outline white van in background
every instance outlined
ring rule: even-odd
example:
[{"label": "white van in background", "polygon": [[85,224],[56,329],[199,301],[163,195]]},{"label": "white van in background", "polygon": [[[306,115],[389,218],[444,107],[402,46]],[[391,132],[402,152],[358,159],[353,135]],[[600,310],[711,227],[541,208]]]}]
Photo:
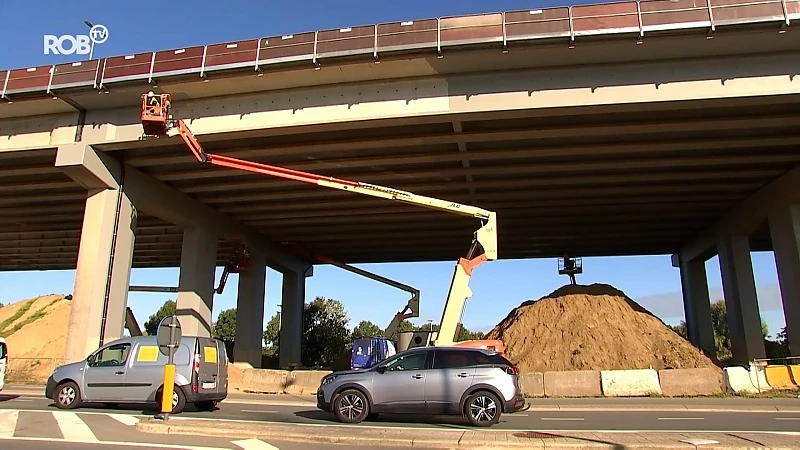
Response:
[{"label": "white van in background", "polygon": [[7,346],[6,342],[4,338],[0,337],[0,391],[4,388],[5,380],[5,376],[8,365],[8,355]]}]

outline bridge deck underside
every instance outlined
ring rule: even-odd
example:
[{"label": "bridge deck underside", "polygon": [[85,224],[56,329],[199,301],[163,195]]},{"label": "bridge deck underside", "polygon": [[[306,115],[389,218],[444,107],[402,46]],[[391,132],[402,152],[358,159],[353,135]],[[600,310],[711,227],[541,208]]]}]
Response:
[{"label": "bridge deck underside", "polygon": [[[762,98],[681,103],[599,107],[499,115],[427,117],[415,123],[340,126],[327,130],[207,143],[207,151],[343,178],[373,183],[497,210],[500,259],[561,256],[566,252],[580,256],[654,254],[668,254],[715,223],[735,205],[798,164],[800,102],[793,96],[778,100]],[[161,146],[110,152],[127,163],[263,233],[275,241],[299,241],[312,250],[349,263],[453,260],[464,255],[479,224],[475,219],[301,183],[198,164],[177,137]],[[75,267],[86,192],[53,167],[53,151],[42,151],[3,161],[0,178],[0,270],[62,269]],[[134,258],[134,267],[179,266],[182,230],[140,210]],[[752,236],[753,250],[771,249],[768,230],[763,228]],[[226,259],[230,245],[220,242],[219,263]]]}]

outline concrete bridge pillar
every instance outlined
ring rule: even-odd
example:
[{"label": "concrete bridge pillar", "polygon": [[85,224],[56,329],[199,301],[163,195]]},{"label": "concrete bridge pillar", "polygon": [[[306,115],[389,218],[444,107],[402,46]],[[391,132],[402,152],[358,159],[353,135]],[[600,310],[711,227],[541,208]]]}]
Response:
[{"label": "concrete bridge pillar", "polygon": [[800,355],[800,205],[795,204],[774,209],[768,218],[783,305],[789,349],[791,355]]},{"label": "concrete bridge pillar", "polygon": [[313,276],[313,265],[304,272],[292,271],[283,272],[280,337],[279,367],[285,369],[293,365],[298,366],[302,365],[301,355],[303,326],[303,317],[305,301],[305,287],[306,277]]},{"label": "concrete bridge pillar", "polygon": [[753,358],[765,358],[765,350],[755,283],[750,252],[748,236],[743,234],[727,234],[719,237],[717,244],[722,281],[727,313],[727,319],[730,337],[733,363],[737,365],[747,365]]},{"label": "concrete bridge pillar", "polygon": [[685,313],[687,332],[690,342],[701,350],[709,357],[716,358],[716,349],[711,318],[709,293],[706,273],[705,262],[701,257],[693,260],[679,262],[683,303]]},{"label": "concrete bridge pillar", "polygon": [[88,190],[82,227],[67,340],[65,358],[70,362],[81,360],[100,346],[123,336],[127,304],[127,299],[134,245],[137,212],[126,192],[125,181],[119,164],[112,158],[100,154],[86,144],[69,144],[58,147],[55,165]]},{"label": "concrete bridge pillar", "polygon": [[252,250],[248,271],[239,274],[236,319],[236,330],[234,348],[234,362],[247,362],[256,368],[260,368],[262,359],[264,309],[266,274],[267,265],[265,256],[260,252]]},{"label": "concrete bridge pillar", "polygon": [[185,229],[183,234],[182,249],[176,312],[182,328],[182,334],[186,336],[194,336],[211,337],[211,330],[217,247],[217,236],[209,230],[198,227]]}]

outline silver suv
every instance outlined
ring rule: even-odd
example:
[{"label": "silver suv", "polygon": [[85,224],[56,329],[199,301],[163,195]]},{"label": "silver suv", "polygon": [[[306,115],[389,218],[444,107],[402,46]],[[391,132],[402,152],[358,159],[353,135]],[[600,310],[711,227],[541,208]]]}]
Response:
[{"label": "silver suv", "polygon": [[335,372],[324,377],[317,392],[317,407],[327,412],[333,412],[341,422],[354,423],[373,418],[380,413],[392,413],[430,415],[464,415],[473,426],[490,426],[498,422],[501,413],[513,413],[522,409],[526,403],[519,387],[517,367],[496,352],[477,348],[453,347],[417,347],[397,354],[368,369]]}]

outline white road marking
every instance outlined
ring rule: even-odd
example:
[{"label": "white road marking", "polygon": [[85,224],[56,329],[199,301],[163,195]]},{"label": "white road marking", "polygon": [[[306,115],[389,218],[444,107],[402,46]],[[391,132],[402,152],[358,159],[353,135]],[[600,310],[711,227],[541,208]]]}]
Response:
[{"label": "white road marking", "polygon": [[704,420],[704,418],[690,417],[663,417],[665,418],[659,417],[658,420]]},{"label": "white road marking", "polygon": [[15,431],[19,416],[19,412],[14,410],[10,410],[6,411],[0,411],[0,437],[13,437]]},{"label": "white road marking", "polygon": [[277,411],[271,410],[241,410],[241,412],[256,413],[277,413]]},{"label": "white road marking", "polygon": [[84,421],[78,417],[77,413],[65,411],[52,411],[51,413],[55,418],[62,433],[65,440],[72,441],[97,442],[99,441],[92,431]]},{"label": "white road marking", "polygon": [[245,450],[279,450],[279,448],[271,445],[262,441],[258,439],[248,439],[246,440],[231,441],[231,443]]},{"label": "white road marking", "polygon": [[108,416],[123,424],[131,426],[135,426],[139,422],[138,418],[132,415],[126,414],[115,414],[109,413]]},{"label": "white road marking", "polygon": [[[154,448],[154,444],[150,443],[115,441],[95,441],[73,440],[65,441],[65,442],[85,444],[94,444],[102,446],[140,447],[151,449]],[[188,446],[159,443],[156,448],[161,449],[190,450],[230,450],[229,448],[213,447]],[[11,437],[0,437],[0,441],[6,440],[13,441],[26,441],[51,443],[55,440],[51,438]]]},{"label": "white road marking", "polygon": [[10,399],[5,401],[12,402],[30,402],[34,401],[30,399],[17,398],[13,398],[15,399]]},{"label": "white road marking", "polygon": [[582,421],[586,419],[582,418],[546,418],[544,417],[540,419],[542,420],[557,421]]},{"label": "white road marking", "polygon": [[775,418],[775,420],[800,420],[800,417],[787,417],[785,418]]}]

